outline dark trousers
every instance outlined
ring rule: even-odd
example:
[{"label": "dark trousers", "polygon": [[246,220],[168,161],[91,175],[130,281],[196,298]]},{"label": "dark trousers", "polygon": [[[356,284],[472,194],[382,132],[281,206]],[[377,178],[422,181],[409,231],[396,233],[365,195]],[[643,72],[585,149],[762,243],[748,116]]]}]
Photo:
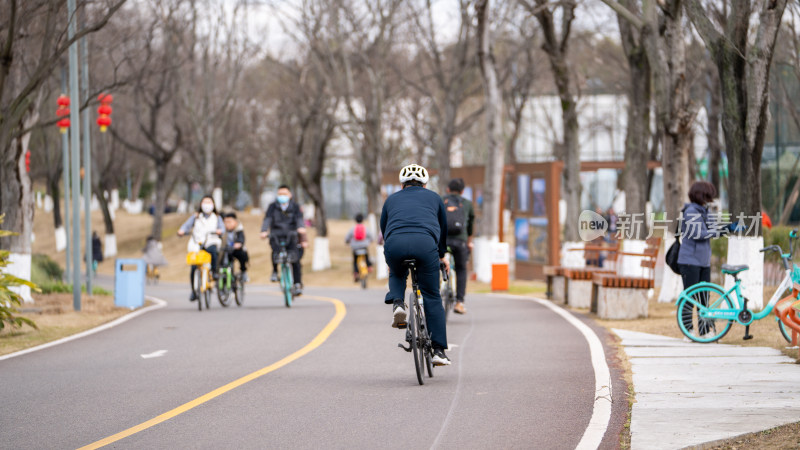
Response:
[{"label": "dark trousers", "polygon": [[408,274],[408,269],[402,265],[403,261],[409,259],[416,259],[416,269],[419,286],[424,301],[423,305],[428,327],[434,347],[445,349],[448,345],[446,336],[445,315],[439,291],[440,271],[440,263],[437,246],[434,240],[430,235],[421,233],[408,233],[398,234],[394,233],[385,241],[384,250],[385,257],[389,270],[389,290],[384,301],[390,305],[395,299],[405,299],[406,282]]},{"label": "dark trousers", "polygon": [[[218,268],[218,260],[219,254],[217,246],[213,245],[203,249],[211,255],[211,272],[212,276],[216,276]],[[190,286],[191,284],[194,291],[193,279],[194,281],[194,276],[197,266],[191,266],[190,275]]]},{"label": "dark trousers", "polygon": [[[681,264],[680,269],[681,277],[683,282],[684,290],[700,282],[710,282],[710,267],[704,267],[693,265],[687,265]],[[691,331],[693,327],[691,319],[694,307],[689,303],[685,303],[681,314],[682,322],[687,330]],[[699,330],[698,331],[701,336],[707,333],[713,325],[702,320],[699,324]],[[697,301],[705,306],[709,305],[707,296],[700,293],[695,298]]]},{"label": "dark trousers", "polygon": [[240,269],[243,272],[246,272],[249,260],[249,256],[246,250],[240,248],[238,249],[234,249],[229,251],[228,253],[230,257],[238,261],[239,261]]},{"label": "dark trousers", "polygon": [[463,302],[464,300],[467,281],[467,265],[470,253],[470,250],[466,241],[460,239],[448,238],[447,243],[450,251],[453,256],[454,264],[454,269],[456,276],[456,302]]},{"label": "dark trousers", "polygon": [[304,253],[304,249],[299,245],[296,234],[287,236],[280,236],[270,235],[270,244],[273,251],[272,256],[273,268],[273,272],[277,272],[277,258],[281,248],[280,242],[286,242],[287,247],[288,259],[292,266],[293,278],[295,284],[302,284],[301,278],[302,274],[300,261]]}]

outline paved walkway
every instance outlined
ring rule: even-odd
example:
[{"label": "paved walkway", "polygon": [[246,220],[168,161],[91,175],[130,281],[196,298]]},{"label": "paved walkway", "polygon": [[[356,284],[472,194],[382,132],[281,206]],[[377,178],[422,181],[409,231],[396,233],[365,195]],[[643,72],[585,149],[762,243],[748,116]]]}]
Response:
[{"label": "paved walkway", "polygon": [[680,339],[618,329],[613,329],[620,338],[631,363],[636,401],[632,407],[631,428],[631,449],[674,449],[737,436],[800,420],[800,366],[777,350],[763,347],[743,347],[734,345],[687,343]]}]

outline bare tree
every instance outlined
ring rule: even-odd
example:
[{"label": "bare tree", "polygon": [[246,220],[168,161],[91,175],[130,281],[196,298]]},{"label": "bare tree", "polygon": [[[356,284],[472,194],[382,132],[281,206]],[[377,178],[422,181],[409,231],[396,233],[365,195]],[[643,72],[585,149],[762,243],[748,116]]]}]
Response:
[{"label": "bare tree", "polygon": [[453,42],[445,46],[433,18],[433,3],[427,0],[422,6],[415,2],[409,2],[413,38],[418,52],[413,63],[416,68],[412,73],[404,73],[403,67],[394,66],[395,71],[411,90],[417,91],[425,100],[426,110],[421,111],[416,120],[423,120],[427,123],[422,127],[432,134],[432,147],[435,153],[436,161],[434,166],[439,171],[439,190],[444,192],[450,177],[450,164],[452,145],[455,137],[469,128],[482,113],[482,107],[467,112],[463,108],[467,100],[479,93],[481,88],[477,80],[473,46],[475,42],[472,38],[474,25],[469,10],[469,0],[459,0],[459,28]]},{"label": "bare tree", "polygon": [[645,50],[653,78],[653,93],[655,97],[657,125],[656,137],[661,139],[665,208],[668,217],[672,218],[677,217],[688,192],[689,180],[689,159],[694,137],[693,128],[698,106],[691,99],[686,64],[686,47],[684,26],[682,22],[683,10],[682,0],[667,0],[656,2],[643,0],[641,14],[631,5],[631,10],[614,0],[602,0],[618,13],[619,19],[624,19],[637,29]]},{"label": "bare tree", "polygon": [[[685,0],[687,15],[704,42],[718,69],[722,95],[722,126],[724,134],[731,177],[738,181],[729,185],[730,210],[736,215],[755,216],[761,212],[761,159],[769,116],[769,77],[775,43],[788,0],[775,0],[754,2],[750,0],[739,0],[728,3],[710,2],[705,5],[699,0]],[[720,18],[717,25],[711,20],[716,17]]]},{"label": "bare tree", "polygon": [[179,57],[177,43],[184,30],[185,24],[182,17],[185,12],[185,5],[179,0],[165,4],[151,4],[155,9],[150,19],[143,27],[141,36],[131,42],[131,54],[127,60],[128,70],[136,74],[131,89],[130,107],[124,107],[125,101],[116,109],[127,116],[125,121],[133,124],[130,128],[110,127],[113,137],[128,148],[152,161],[155,169],[155,195],[152,234],[157,239],[161,238],[163,230],[163,215],[168,195],[177,180],[170,171],[170,166],[177,155],[184,147],[184,134],[180,114],[182,110],[178,93],[178,72],[186,60]]},{"label": "bare tree", "polygon": [[[33,200],[29,175],[25,171],[23,154],[27,148],[31,129],[38,123],[41,103],[44,97],[42,87],[70,45],[86,35],[101,29],[126,0],[105,1],[93,6],[91,22],[69,40],[66,35],[66,23],[59,18],[66,16],[62,2],[27,1],[7,0],[2,6],[4,13],[0,19],[0,112],[0,208],[5,216],[4,226],[19,234],[0,241],[0,248],[7,249],[14,253],[29,254],[33,215]],[[78,7],[84,7],[84,1]]]},{"label": "bare tree", "polygon": [[178,85],[184,110],[194,139],[200,150],[199,154],[190,153],[203,176],[203,185],[208,193],[216,186],[214,174],[215,150],[221,142],[222,130],[226,127],[236,100],[241,75],[249,50],[246,37],[241,34],[243,19],[247,15],[246,2],[237,0],[232,8],[223,1],[204,0],[189,3],[189,25],[179,40],[181,52],[188,56],[187,67],[179,72]]},{"label": "bare tree", "polygon": [[[562,131],[562,142],[556,146],[555,157],[565,162],[563,195],[567,204],[567,209],[564,236],[567,241],[578,241],[578,219],[580,212],[581,184],[580,179],[580,154],[578,138],[577,90],[573,80],[568,57],[569,41],[577,1],[567,0],[557,3],[550,3],[545,0],[536,0],[532,3],[525,0],[518,0],[538,21],[542,30],[543,48],[548,57],[561,106],[563,133]],[[556,24],[556,10],[561,23]]]}]

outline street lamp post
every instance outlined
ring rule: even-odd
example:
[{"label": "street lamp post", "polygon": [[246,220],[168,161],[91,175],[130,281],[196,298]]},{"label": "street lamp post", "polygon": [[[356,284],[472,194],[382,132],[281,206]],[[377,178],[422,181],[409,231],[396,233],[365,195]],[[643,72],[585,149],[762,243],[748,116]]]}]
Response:
[{"label": "street lamp post", "polygon": [[[75,311],[81,311],[80,256],[80,223],[79,204],[80,182],[79,177],[80,155],[80,120],[78,106],[72,108],[70,113],[71,125],[70,129],[71,149],[72,213],[73,222],[72,227],[72,257],[73,306]],[[74,105],[80,105],[80,95],[78,83],[78,52],[77,41],[70,45],[68,53],[70,97]],[[68,18],[68,39],[72,40],[76,33],[75,13],[76,9],[76,0],[67,0]]]}]

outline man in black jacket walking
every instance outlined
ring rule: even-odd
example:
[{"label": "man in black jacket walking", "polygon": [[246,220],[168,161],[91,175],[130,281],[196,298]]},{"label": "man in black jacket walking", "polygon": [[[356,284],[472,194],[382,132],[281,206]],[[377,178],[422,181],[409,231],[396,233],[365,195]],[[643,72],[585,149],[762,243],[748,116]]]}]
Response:
[{"label": "man in black jacket walking", "polygon": [[289,254],[289,260],[292,264],[292,268],[294,283],[294,295],[302,294],[301,267],[300,260],[302,256],[302,250],[307,244],[306,239],[299,239],[299,234],[305,237],[306,229],[304,225],[302,209],[296,202],[292,201],[292,194],[290,188],[286,185],[282,185],[278,188],[276,201],[269,205],[261,228],[261,236],[263,240],[269,237],[271,247],[273,251],[272,258],[273,265],[272,282],[277,282],[277,257],[280,251],[280,241],[287,242],[287,250]]}]

